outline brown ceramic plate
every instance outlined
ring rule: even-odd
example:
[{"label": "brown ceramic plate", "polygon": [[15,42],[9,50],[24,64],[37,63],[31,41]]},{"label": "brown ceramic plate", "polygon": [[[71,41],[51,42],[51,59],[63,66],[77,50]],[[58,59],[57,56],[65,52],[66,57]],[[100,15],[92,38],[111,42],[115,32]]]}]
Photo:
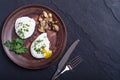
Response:
[{"label": "brown ceramic plate", "polygon": [[[10,15],[5,22],[4,27],[3,25],[2,36],[2,44],[5,51],[8,57],[15,63],[20,66],[24,68],[31,69],[42,69],[47,67],[51,65],[60,58],[63,53],[64,48],[65,48],[67,37],[67,33],[66,28],[62,20],[58,14],[54,11],[47,7],[39,5],[33,4],[31,5],[29,5],[21,7],[16,10],[11,14]],[[4,42],[8,40],[12,40],[13,38],[18,37],[15,32],[14,27],[15,22],[17,18],[24,16],[28,16],[32,18],[36,19],[36,17],[40,15],[42,11],[43,10],[44,10],[48,12],[52,13],[53,17],[54,20],[58,21],[58,26],[59,24],[60,30],[57,32],[51,31],[47,31],[49,40],[50,40],[51,44],[51,46],[50,47],[53,52],[52,58],[51,56],[49,59],[37,59],[33,57],[32,56],[30,52],[30,50],[29,50],[24,54],[21,55],[15,54],[15,52],[10,51],[4,44]],[[37,31],[37,24],[36,27],[35,31],[31,37],[25,40],[25,44],[29,49],[31,44],[39,34],[41,34],[41,33]]]}]

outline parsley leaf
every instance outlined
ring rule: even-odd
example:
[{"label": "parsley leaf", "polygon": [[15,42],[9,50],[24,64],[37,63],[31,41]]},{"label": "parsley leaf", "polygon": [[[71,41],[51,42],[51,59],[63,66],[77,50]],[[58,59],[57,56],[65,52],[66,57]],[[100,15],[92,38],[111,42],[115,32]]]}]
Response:
[{"label": "parsley leaf", "polygon": [[5,46],[9,48],[9,50],[13,51],[17,54],[22,54],[26,52],[27,50],[26,46],[24,46],[24,40],[19,38],[14,38],[13,40],[9,41],[9,40],[4,43]]},{"label": "parsley leaf", "polygon": [[24,40],[19,38],[14,38],[13,41],[17,43],[22,44],[24,43]]},{"label": "parsley leaf", "polygon": [[23,48],[16,49],[15,52],[21,54],[26,52],[27,48],[25,47],[21,47]]}]

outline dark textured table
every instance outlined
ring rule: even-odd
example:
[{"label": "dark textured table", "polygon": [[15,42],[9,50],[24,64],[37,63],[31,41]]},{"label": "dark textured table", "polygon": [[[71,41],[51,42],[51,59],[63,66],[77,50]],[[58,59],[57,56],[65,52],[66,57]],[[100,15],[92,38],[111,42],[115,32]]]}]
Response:
[{"label": "dark textured table", "polygon": [[[120,29],[120,0],[1,0],[0,3],[0,28],[1,32],[4,22],[9,14],[19,7],[20,7],[27,4],[39,4],[47,6],[53,9],[54,10],[61,16],[65,23],[67,28],[68,33],[68,37],[67,44],[65,51],[67,50],[72,43],[74,41],[79,38],[80,40],[79,46],[77,46],[77,47],[73,53],[70,58],[71,58],[79,54],[81,55],[81,56],[84,60],[78,67],[71,71],[67,72],[60,76],[58,80],[120,80]],[[20,67],[15,64],[8,58],[3,50],[2,46],[0,44],[0,80],[50,80],[57,67],[57,65],[59,61],[54,64],[48,68],[47,69],[39,70],[28,70]]]}]

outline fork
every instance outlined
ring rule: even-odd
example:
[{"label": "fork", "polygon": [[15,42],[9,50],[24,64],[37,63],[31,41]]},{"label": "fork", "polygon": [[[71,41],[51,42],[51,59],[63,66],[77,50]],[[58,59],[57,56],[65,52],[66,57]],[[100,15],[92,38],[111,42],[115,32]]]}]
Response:
[{"label": "fork", "polygon": [[67,71],[72,70],[84,60],[79,56],[81,55],[79,55],[77,56],[68,62],[68,63],[62,71],[63,72],[61,72],[56,76],[54,80],[60,76],[62,74]]}]

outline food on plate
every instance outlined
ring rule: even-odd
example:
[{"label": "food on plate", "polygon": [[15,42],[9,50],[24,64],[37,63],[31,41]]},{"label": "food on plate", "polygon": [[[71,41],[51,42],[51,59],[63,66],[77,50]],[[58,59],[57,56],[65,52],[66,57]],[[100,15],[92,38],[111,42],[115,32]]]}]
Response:
[{"label": "food on plate", "polygon": [[39,19],[40,24],[38,30],[41,32],[46,32],[46,30],[48,30],[59,31],[59,26],[57,25],[57,21],[54,21],[53,18],[52,14],[49,12],[43,11],[41,15],[40,14],[38,21]]},{"label": "food on plate", "polygon": [[20,38],[23,39],[29,38],[33,33],[35,29],[35,26],[36,24],[34,19],[27,17],[21,17],[17,19],[15,23],[15,31]]},{"label": "food on plate", "polygon": [[22,54],[26,52],[27,50],[26,46],[24,46],[24,40],[19,38],[14,38],[13,40],[9,41],[9,40],[4,43],[5,46],[9,48],[9,50],[13,51],[17,54]]},{"label": "food on plate", "polygon": [[30,49],[32,56],[36,58],[47,58],[51,57],[52,53],[52,51],[50,49],[50,42],[47,36],[47,33],[43,33],[39,35],[32,43]]},{"label": "food on plate", "polygon": [[[59,23],[53,19],[53,15],[49,12],[45,11],[43,11],[40,16],[33,16],[35,15],[28,16],[30,17],[24,16],[16,19],[15,26],[15,30],[16,34],[21,38],[16,38],[11,41],[6,41],[5,44],[9,49],[9,50],[13,51],[17,54],[21,54],[26,52],[27,51],[27,47],[29,48],[26,44],[26,47],[24,44],[24,40],[30,37],[33,38],[31,37],[35,30],[35,26],[38,26],[38,31],[41,32],[42,32],[33,42],[33,39],[30,47],[30,48],[31,55],[36,58],[47,58],[51,57],[52,53],[52,50],[50,50],[50,43],[51,45],[51,46],[55,44],[56,41],[55,41],[52,43],[49,42],[51,41],[55,38],[57,30],[58,31],[59,31],[59,27],[57,23]],[[52,34],[48,36],[47,34],[49,34],[47,33]],[[32,16],[32,19],[31,17]],[[53,50],[54,52],[54,49]]]}]

